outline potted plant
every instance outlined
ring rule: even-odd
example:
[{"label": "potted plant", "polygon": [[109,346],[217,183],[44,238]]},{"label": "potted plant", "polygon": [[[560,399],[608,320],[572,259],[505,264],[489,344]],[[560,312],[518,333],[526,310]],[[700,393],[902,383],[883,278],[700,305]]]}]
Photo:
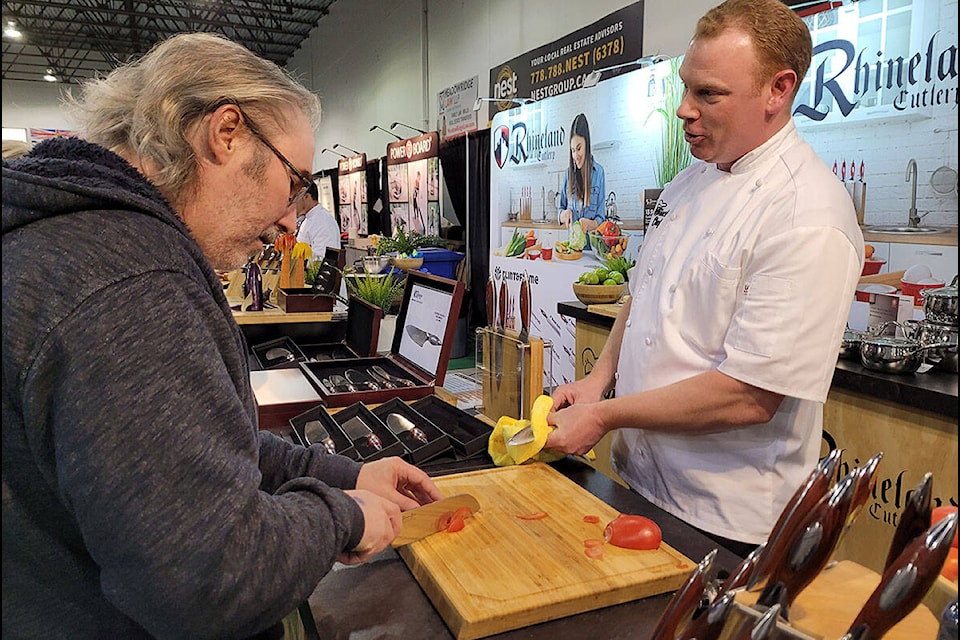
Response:
[{"label": "potted plant", "polygon": [[656,161],[655,176],[658,189],[644,189],[644,222],[646,227],[649,223],[662,189],[681,171],[691,164],[692,158],[689,147],[685,139],[681,120],[676,115],[683,97],[683,84],[679,77],[680,58],[669,59],[670,71],[663,83],[663,100],[661,105],[648,114],[646,122],[657,113],[664,119],[661,134],[661,151]]},{"label": "potted plant", "polygon": [[377,238],[375,251],[376,255],[394,254],[392,261],[397,268],[407,270],[420,268],[423,263],[423,257],[420,249],[426,247],[438,247],[442,248],[446,246],[445,240],[436,235],[425,235],[414,232],[406,234],[403,221],[397,223],[397,230],[393,236]]}]

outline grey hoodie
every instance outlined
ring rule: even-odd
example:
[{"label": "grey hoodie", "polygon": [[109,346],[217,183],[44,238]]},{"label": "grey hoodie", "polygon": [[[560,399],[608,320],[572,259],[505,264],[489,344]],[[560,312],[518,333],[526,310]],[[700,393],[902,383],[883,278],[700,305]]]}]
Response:
[{"label": "grey hoodie", "polygon": [[140,173],[113,152],[78,139],[56,139],[41,144],[24,157],[2,166],[2,318],[3,631],[17,638],[244,637],[274,625],[308,597],[341,553],[357,545],[364,529],[362,511],[341,489],[354,489],[360,465],[345,458],[295,446],[258,428],[243,341],[215,272],[169,204]]}]

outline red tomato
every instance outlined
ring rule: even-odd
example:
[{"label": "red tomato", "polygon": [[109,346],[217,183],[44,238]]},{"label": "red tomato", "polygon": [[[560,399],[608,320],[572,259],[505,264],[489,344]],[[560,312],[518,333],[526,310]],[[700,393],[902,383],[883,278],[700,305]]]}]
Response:
[{"label": "red tomato", "polygon": [[588,538],[583,541],[584,547],[594,547],[601,546],[605,543],[602,539],[596,538]]},{"label": "red tomato", "polygon": [[543,519],[548,517],[548,514],[545,512],[535,512],[537,513],[525,514],[517,514],[516,517],[522,520],[538,520]]},{"label": "red tomato", "polygon": [[951,547],[948,554],[947,558],[941,571],[940,574],[949,580],[956,582],[958,578],[958,549],[955,547]]},{"label": "red tomato", "polygon": [[584,548],[584,554],[588,557],[594,559],[601,559],[603,555],[603,549],[602,545],[600,546],[589,546]]},{"label": "red tomato", "polygon": [[459,531],[463,529],[465,525],[463,517],[459,516],[454,516],[451,521],[449,525],[446,529],[446,532],[450,533],[454,533]]},{"label": "red tomato", "polygon": [[[958,508],[957,506],[947,505],[942,505],[933,509],[931,515],[931,526],[934,525],[951,513],[957,512]],[[958,545],[958,534],[955,530],[954,538],[953,539],[952,546],[955,550]]]},{"label": "red tomato", "polygon": [[453,517],[459,517],[465,519],[473,516],[472,508],[464,506],[459,508],[453,513]]},{"label": "red tomato", "polygon": [[586,523],[595,524],[600,522],[599,516],[595,515],[585,515],[582,520]]},{"label": "red tomato", "polygon": [[604,532],[605,541],[615,546],[631,549],[642,550],[651,550],[659,548],[662,539],[662,535],[659,526],[651,520],[642,516],[621,514],[606,526]]}]

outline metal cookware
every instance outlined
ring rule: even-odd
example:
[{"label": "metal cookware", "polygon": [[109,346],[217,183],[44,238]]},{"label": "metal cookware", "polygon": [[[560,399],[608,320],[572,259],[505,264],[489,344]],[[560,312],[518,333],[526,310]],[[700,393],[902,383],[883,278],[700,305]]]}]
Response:
[{"label": "metal cookware", "polygon": [[958,341],[958,328],[956,324],[952,325],[939,324],[925,320],[920,322],[916,333],[913,337],[921,343],[926,350],[926,361],[938,368],[953,373],[958,373],[958,359],[957,355]]},{"label": "metal cookware", "polygon": [[[907,324],[896,322],[887,322],[880,326],[875,336],[863,337],[860,350],[861,364],[868,369],[885,373],[906,374],[915,373],[924,362],[926,352],[943,345],[924,345],[919,339],[912,337],[920,323]],[[883,335],[889,327],[895,327],[901,331],[901,336]]]},{"label": "metal cookware", "polygon": [[920,294],[923,299],[923,308],[925,321],[946,325],[958,326],[958,279],[955,275],[953,280],[949,286],[921,290]]},{"label": "metal cookware", "polygon": [[841,342],[839,357],[843,359],[859,359],[861,342],[867,333],[846,327]]}]

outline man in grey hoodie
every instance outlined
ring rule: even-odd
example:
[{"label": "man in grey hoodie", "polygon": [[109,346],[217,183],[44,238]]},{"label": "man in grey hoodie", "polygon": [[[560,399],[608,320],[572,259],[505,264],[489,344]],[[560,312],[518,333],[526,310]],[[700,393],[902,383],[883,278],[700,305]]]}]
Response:
[{"label": "man in grey hoodie", "polygon": [[298,447],[259,429],[243,341],[214,269],[235,269],[279,233],[295,231],[295,205],[309,186],[319,105],[316,97],[272,64],[221,37],[187,33],[158,44],[147,56],[85,86],[77,105],[83,139],[50,139],[2,168],[3,331],[2,336],[3,630],[18,638],[247,637],[271,628],[308,597],[335,562],[361,563],[386,548],[399,531],[402,511],[442,497],[426,473],[395,458],[364,464],[324,452],[323,446]]}]

